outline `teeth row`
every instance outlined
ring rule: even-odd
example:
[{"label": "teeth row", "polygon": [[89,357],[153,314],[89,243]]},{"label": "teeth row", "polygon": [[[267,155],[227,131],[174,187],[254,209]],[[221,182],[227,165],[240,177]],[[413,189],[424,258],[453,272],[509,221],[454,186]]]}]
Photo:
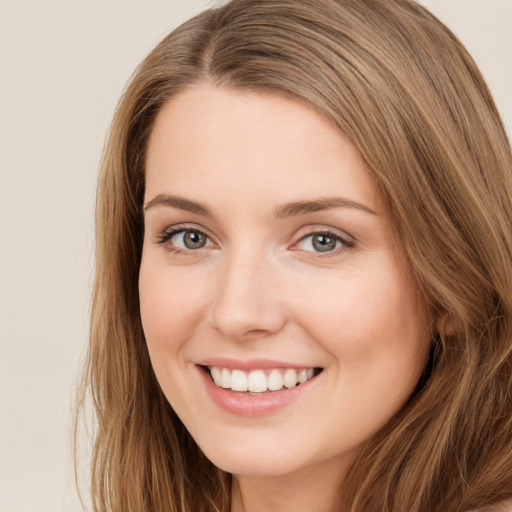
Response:
[{"label": "teeth row", "polygon": [[255,370],[248,372],[242,370],[214,367],[209,367],[210,372],[214,382],[217,386],[235,391],[261,393],[268,391],[278,391],[284,388],[292,388],[307,381],[314,376],[314,371],[312,368],[299,370],[291,369],[282,370],[276,369],[271,370],[268,374],[262,370]]}]

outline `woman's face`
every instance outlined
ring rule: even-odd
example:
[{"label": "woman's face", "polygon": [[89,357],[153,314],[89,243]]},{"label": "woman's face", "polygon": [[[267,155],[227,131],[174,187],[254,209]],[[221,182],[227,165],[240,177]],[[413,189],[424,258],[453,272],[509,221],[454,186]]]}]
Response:
[{"label": "woman's face", "polygon": [[139,284],[142,322],[154,370],[166,397],[205,454],[220,468],[239,475],[283,475],[309,468],[345,467],[355,457],[364,442],[390,419],[411,395],[425,366],[430,340],[430,322],[398,248],[394,247],[385,211],[381,209],[375,186],[357,151],[326,119],[297,101],[280,96],[202,85],[185,91],[168,102],[158,116],[148,147],[145,204],[145,234]]}]

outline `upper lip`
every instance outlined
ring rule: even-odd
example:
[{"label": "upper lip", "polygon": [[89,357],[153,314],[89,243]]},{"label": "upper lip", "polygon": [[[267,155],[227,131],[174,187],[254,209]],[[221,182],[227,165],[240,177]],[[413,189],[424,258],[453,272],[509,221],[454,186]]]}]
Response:
[{"label": "upper lip", "polygon": [[286,368],[301,369],[318,367],[317,365],[307,364],[300,364],[276,360],[264,359],[239,360],[230,358],[220,357],[212,357],[204,359],[197,363],[199,366],[218,367],[232,369],[238,369],[248,371],[259,369]]}]

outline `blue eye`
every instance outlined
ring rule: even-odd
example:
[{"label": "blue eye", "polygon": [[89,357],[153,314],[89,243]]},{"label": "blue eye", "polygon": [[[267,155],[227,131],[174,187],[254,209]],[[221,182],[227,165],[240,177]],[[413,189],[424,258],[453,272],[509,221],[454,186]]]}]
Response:
[{"label": "blue eye", "polygon": [[323,253],[330,252],[345,246],[350,246],[350,244],[339,236],[326,232],[320,232],[316,233],[313,233],[302,238],[297,245],[302,250]]}]

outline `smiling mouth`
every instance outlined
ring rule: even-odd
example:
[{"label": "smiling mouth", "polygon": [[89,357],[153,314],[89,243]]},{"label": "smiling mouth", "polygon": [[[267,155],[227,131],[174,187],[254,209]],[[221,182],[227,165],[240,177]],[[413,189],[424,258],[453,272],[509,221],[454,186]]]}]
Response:
[{"label": "smiling mouth", "polygon": [[275,392],[296,387],[312,379],[322,372],[323,369],[318,367],[297,369],[291,368],[278,368],[265,370],[259,369],[249,371],[213,366],[204,366],[205,371],[209,373],[210,377],[217,387],[235,392],[258,395],[270,392]]}]

